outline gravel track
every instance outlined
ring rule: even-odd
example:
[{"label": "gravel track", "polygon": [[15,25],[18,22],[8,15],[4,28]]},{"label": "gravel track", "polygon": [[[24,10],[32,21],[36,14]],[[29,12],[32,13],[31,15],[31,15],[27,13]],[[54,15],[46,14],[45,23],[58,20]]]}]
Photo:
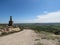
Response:
[{"label": "gravel track", "polygon": [[0,45],[34,45],[34,37],[32,36],[34,36],[33,32],[35,32],[29,29],[24,29],[23,31],[9,35],[1,37],[0,38]]}]

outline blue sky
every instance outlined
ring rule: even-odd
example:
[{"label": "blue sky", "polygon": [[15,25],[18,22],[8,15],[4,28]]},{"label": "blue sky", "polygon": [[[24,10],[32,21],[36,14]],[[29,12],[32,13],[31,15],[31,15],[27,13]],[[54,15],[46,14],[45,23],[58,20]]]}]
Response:
[{"label": "blue sky", "polygon": [[[45,23],[56,22],[60,22],[59,19],[60,21],[60,0],[0,0],[0,23],[8,23],[9,20],[9,16],[12,16],[15,23]],[[52,17],[52,18],[51,19],[51,17]],[[59,17],[59,18],[58,19],[58,17]],[[53,19],[53,20],[52,21],[52,19]]]}]

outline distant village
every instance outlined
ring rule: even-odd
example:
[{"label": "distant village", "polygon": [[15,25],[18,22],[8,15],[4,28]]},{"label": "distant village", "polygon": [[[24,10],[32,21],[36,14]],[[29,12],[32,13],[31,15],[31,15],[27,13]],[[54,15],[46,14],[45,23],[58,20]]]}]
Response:
[{"label": "distant village", "polygon": [[13,24],[12,17],[11,15],[10,18],[8,25],[6,25],[6,26],[1,28],[0,31],[0,35],[5,34],[3,33],[7,34],[13,32],[17,32],[21,30],[18,26],[14,26]]}]

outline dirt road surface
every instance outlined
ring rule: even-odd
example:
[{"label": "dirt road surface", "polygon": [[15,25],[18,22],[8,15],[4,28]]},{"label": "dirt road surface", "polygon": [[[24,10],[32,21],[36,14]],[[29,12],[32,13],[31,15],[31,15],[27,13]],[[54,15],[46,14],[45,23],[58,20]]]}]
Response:
[{"label": "dirt road surface", "polygon": [[24,29],[23,31],[9,35],[1,37],[0,38],[0,45],[34,45],[34,34],[33,33],[35,32],[29,29]]},{"label": "dirt road surface", "polygon": [[[43,45],[60,45],[60,42],[58,43],[58,40],[52,40],[52,39],[48,39],[48,37],[50,37],[50,36],[46,37],[47,35],[45,35],[44,33],[39,33],[40,34],[34,32],[33,30],[30,30],[30,29],[24,29],[23,31],[20,32],[17,32],[18,33],[10,34],[10,35],[7,35],[2,37],[0,37],[0,45],[42,45],[43,44]],[[51,36],[52,36],[52,35]],[[60,39],[60,38],[59,39]]]}]

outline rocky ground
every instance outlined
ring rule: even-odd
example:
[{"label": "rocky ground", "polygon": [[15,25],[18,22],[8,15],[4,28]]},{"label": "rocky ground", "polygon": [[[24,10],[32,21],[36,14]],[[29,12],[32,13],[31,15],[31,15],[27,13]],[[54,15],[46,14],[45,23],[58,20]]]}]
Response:
[{"label": "rocky ground", "polygon": [[55,35],[50,33],[44,32],[36,33],[32,30],[28,29],[24,29],[23,31],[12,34],[1,37],[0,38],[0,45],[60,45],[60,35]]},{"label": "rocky ground", "polygon": [[56,35],[51,33],[41,31],[41,32],[36,34],[36,36],[35,40],[36,44],[34,45],[60,45],[60,35]]}]

